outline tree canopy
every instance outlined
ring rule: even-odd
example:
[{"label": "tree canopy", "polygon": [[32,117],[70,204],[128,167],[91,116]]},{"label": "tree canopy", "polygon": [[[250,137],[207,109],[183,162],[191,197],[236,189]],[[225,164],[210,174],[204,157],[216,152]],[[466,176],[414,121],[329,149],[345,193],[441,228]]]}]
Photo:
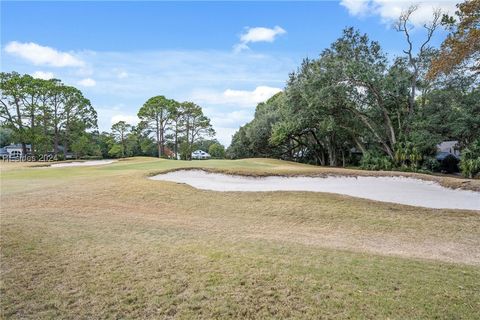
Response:
[{"label": "tree canopy", "polygon": [[430,79],[427,74],[437,50],[428,44],[439,23],[440,14],[436,11],[431,24],[426,25],[426,37],[419,48],[414,48],[411,32],[410,16],[417,8],[412,7],[401,15],[396,29],[404,33],[407,47],[403,55],[390,59],[382,50],[380,43],[370,40],[368,36],[352,28],[345,29],[341,37],[337,40],[316,59],[305,59],[299,68],[290,74],[285,90],[257,106],[254,119],[236,132],[226,154],[232,158],[259,157],[273,157],[331,166],[361,165],[367,168],[388,169],[395,167],[407,170],[432,170],[437,144],[444,140],[458,140],[462,148],[476,144],[480,136],[479,102],[480,98],[477,75],[459,69],[442,78]]}]

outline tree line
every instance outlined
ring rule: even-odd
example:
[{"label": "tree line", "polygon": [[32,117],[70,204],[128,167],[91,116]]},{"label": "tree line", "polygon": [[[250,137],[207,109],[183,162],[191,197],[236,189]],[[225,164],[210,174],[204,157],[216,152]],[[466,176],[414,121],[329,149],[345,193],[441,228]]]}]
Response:
[{"label": "tree line", "polygon": [[[406,37],[406,49],[404,55],[389,59],[378,42],[370,40],[368,36],[353,28],[345,29],[341,37],[337,40],[316,59],[305,59],[299,68],[289,76],[285,89],[267,101],[257,106],[254,119],[236,132],[226,154],[231,158],[260,157],[274,157],[322,165],[339,166],[360,165],[368,169],[437,170],[439,165],[435,158],[437,144],[444,140],[458,140],[463,151],[461,165],[466,176],[473,176],[480,171],[480,93],[478,85],[478,62],[474,58],[478,53],[480,39],[477,28],[477,39],[469,53],[460,45],[464,59],[455,63],[439,60],[442,56],[453,55],[456,47],[435,49],[429,45],[434,32],[443,23],[455,24],[451,17],[441,16],[440,12],[435,12],[431,23],[425,26],[426,36],[417,49],[412,41],[410,18],[417,8],[412,7],[400,16],[395,28]],[[475,13],[468,5],[468,11],[459,17],[469,20]],[[452,31],[449,42],[454,43],[452,39],[459,31]],[[459,11],[466,7],[459,5]]]},{"label": "tree line", "polygon": [[97,114],[88,99],[84,97],[81,91],[74,87],[65,85],[58,79],[47,80],[37,79],[27,75],[21,75],[15,72],[9,73],[1,72],[0,77],[0,88],[1,92],[0,107],[0,114],[2,134],[2,140],[6,142],[19,142],[22,146],[23,154],[27,154],[27,144],[31,146],[32,153],[52,153],[65,155],[72,148],[75,141],[81,138],[88,130],[97,128]]},{"label": "tree line", "polygon": [[97,125],[97,114],[90,102],[77,88],[66,85],[57,79],[48,80],[36,79],[29,75],[21,75],[15,72],[8,73],[2,72],[0,76],[0,129],[2,146],[15,142],[21,144],[24,156],[28,153],[27,146],[32,155],[51,154],[64,158],[70,157],[83,158],[104,158],[134,156],[140,155],[176,158],[179,154],[183,159],[190,160],[193,149],[199,147],[206,151],[211,149],[214,157],[224,157],[224,147],[213,138],[215,133],[208,117],[204,115],[201,107],[192,102],[179,102],[158,95],[147,100],[138,112],[139,124],[134,126],[122,121],[113,124],[110,132],[99,133]]},{"label": "tree line", "polygon": [[137,155],[154,155],[159,157],[178,158],[185,160],[191,160],[191,153],[196,149],[201,149],[205,151],[210,151],[212,156],[218,158],[224,158],[224,148],[216,139],[211,139],[215,134],[209,118],[205,116],[201,107],[192,102],[180,102],[161,96],[156,96],[147,100],[137,113],[140,123],[136,126],[131,126],[124,121],[120,121],[112,125],[112,132],[108,154],[111,157],[121,157]]}]

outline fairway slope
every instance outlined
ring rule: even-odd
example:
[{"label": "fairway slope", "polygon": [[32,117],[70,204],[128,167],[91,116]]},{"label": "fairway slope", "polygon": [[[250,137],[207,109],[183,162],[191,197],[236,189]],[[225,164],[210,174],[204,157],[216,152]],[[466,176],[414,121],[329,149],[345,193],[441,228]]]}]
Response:
[{"label": "fairway slope", "polygon": [[152,174],[193,167],[216,171],[254,175],[324,175],[328,169],[280,161],[257,159],[240,160],[178,161],[149,158],[134,158],[102,166],[33,169],[24,164],[2,164],[1,205],[1,317],[42,319],[61,318],[271,318],[387,318],[394,319],[417,318],[476,318],[480,307],[478,291],[480,275],[480,214],[474,211],[421,208],[373,201],[335,194],[304,192],[217,192],[195,189],[187,185],[147,179]]}]

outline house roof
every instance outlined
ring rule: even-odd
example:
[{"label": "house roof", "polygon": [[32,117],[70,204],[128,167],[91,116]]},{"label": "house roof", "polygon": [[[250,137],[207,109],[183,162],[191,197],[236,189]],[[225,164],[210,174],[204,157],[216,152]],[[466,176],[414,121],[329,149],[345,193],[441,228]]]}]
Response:
[{"label": "house roof", "polygon": [[456,140],[452,140],[450,141],[443,141],[439,144],[437,146],[438,149],[443,152],[444,151],[449,152],[452,148],[455,149],[458,145],[458,141]]},{"label": "house roof", "polygon": [[438,161],[442,161],[446,158],[450,156],[456,158],[458,161],[459,157],[454,154],[447,152],[438,152],[435,157]]},{"label": "house roof", "polygon": [[193,155],[203,155],[210,156],[208,153],[202,150],[195,150],[197,151],[193,151],[192,154]]},{"label": "house roof", "polygon": [[[22,145],[20,144],[11,144],[9,145],[4,147],[5,150],[11,149],[15,149],[22,148]],[[30,149],[31,147],[30,143],[25,146]]]}]

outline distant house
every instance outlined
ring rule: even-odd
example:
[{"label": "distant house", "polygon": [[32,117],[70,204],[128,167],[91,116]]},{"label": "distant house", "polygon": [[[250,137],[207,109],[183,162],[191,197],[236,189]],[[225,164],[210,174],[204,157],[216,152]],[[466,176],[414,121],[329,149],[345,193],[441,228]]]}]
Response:
[{"label": "distant house", "polygon": [[0,158],[4,159],[9,157],[9,154],[3,146],[1,149],[0,147]]},{"label": "distant house", "polygon": [[452,173],[458,172],[459,170],[458,164],[460,160],[460,151],[458,141],[444,141],[437,145],[437,153],[435,157],[439,163],[441,172]]},{"label": "distant house", "polygon": [[210,154],[202,150],[197,150],[193,152],[192,153],[191,155],[192,159],[207,159],[211,158]]},{"label": "distant house", "polygon": [[[25,154],[23,154],[23,149],[21,144],[11,144],[9,145],[4,147],[0,149],[0,156],[3,158],[7,157],[10,159],[17,159],[21,157],[21,156],[25,156]],[[31,145],[26,145],[26,150],[27,154],[31,153]]]},{"label": "distant house", "polygon": [[444,141],[437,145],[438,154],[446,154],[444,153],[450,154],[458,158],[460,157],[460,149],[458,141],[454,140],[450,141]]},{"label": "distant house", "polygon": [[[70,159],[75,159],[77,158],[75,153],[71,152],[65,152],[65,148],[61,145],[60,144],[57,148],[59,154],[61,154],[66,158],[64,158],[65,160]],[[53,149],[49,154],[54,154],[54,153]]]}]

